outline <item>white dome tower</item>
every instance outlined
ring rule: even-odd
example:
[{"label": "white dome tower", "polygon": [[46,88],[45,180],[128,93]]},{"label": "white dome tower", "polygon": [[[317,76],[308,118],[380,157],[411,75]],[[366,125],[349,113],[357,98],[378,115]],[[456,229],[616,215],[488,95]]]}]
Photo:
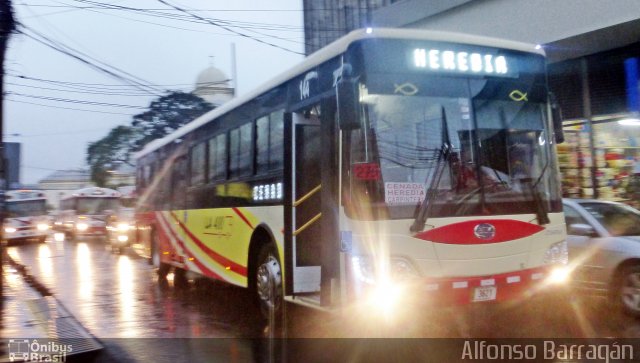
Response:
[{"label": "white dome tower", "polygon": [[234,96],[234,88],[229,85],[230,78],[223,72],[214,66],[211,66],[200,72],[196,79],[195,90],[192,92],[217,107],[233,98]]}]

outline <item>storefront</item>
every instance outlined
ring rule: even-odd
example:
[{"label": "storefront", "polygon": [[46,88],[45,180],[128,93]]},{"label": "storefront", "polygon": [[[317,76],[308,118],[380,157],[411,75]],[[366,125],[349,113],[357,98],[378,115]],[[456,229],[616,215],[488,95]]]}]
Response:
[{"label": "storefront", "polygon": [[582,198],[594,198],[617,201],[622,201],[636,204],[640,195],[640,120],[622,115],[613,118],[592,120],[591,125],[584,121],[580,121],[565,125],[565,143],[558,145],[559,163],[563,178],[563,193],[565,197]]},{"label": "storefront", "polygon": [[638,60],[640,56],[640,42],[629,46],[560,63],[549,65],[551,90],[556,94],[565,115],[564,127],[565,135],[565,143],[558,145],[558,153],[564,196],[576,198],[592,198],[625,202],[640,207],[640,114],[638,110]]}]

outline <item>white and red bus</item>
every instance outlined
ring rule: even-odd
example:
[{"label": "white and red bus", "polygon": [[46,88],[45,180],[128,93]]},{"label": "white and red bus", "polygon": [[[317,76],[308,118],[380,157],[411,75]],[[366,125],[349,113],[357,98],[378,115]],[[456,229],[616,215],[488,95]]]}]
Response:
[{"label": "white and red bus", "polygon": [[4,220],[3,239],[8,242],[14,242],[32,239],[37,240],[41,243],[44,243],[48,235],[50,227],[50,219],[48,215],[46,206],[47,200],[45,194],[40,191],[34,190],[11,190],[5,192],[6,208],[6,214]]},{"label": "white and red bus", "polygon": [[507,300],[525,296],[566,277],[567,251],[555,146],[562,138],[547,88],[545,52],[532,45],[455,33],[392,29],[357,30],[306,58],[302,63],[267,84],[200,117],[166,137],[153,141],[137,154],[138,226],[138,251],[151,258],[161,274],[191,272],[255,290],[256,297],[265,308],[280,308],[282,300],[336,310],[366,301],[388,308],[407,299],[462,304]]},{"label": "white and red bus", "polygon": [[121,193],[113,189],[98,187],[87,187],[75,191],[71,194],[61,199],[60,204],[60,210],[56,224],[56,228],[64,232],[69,238],[90,237],[107,237],[107,226],[109,218],[117,214],[121,206]]}]

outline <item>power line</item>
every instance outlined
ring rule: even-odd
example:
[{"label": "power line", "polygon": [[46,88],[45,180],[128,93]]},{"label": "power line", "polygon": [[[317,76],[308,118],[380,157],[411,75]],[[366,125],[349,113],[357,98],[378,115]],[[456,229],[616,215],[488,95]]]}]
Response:
[{"label": "power line", "polygon": [[[132,87],[136,87],[133,85],[113,84],[97,83],[75,82],[68,81],[54,80],[40,78],[27,76],[23,75],[9,74],[9,75],[14,77],[23,79],[39,81],[51,83],[72,85],[87,86],[102,86],[106,88],[115,88]],[[155,85],[161,87],[165,87],[184,86],[193,85],[193,83],[176,83],[178,84],[173,84]],[[230,80],[224,80],[217,82],[210,82],[215,84],[220,83],[228,82]]]},{"label": "power line", "polygon": [[80,109],[67,107],[48,105],[31,102],[11,99],[5,99],[8,101],[18,103],[28,104],[32,105],[52,108],[61,109],[65,109],[69,110],[78,111],[98,113],[108,114],[121,115],[133,116],[133,114],[127,113],[118,112],[100,111],[96,110]]},{"label": "power line", "polygon": [[[143,80],[139,79],[134,79],[138,77],[132,75],[127,72],[106,64],[61,43],[54,41],[23,24],[19,24],[21,29],[19,32],[32,39],[46,46],[75,59],[91,67],[122,81],[133,85],[140,90],[148,92],[154,95],[159,95],[160,92],[154,86]],[[93,62],[97,62],[104,64],[104,67]],[[23,30],[27,30],[35,35],[29,34]],[[86,57],[95,61],[92,62],[84,58]],[[115,72],[119,72],[125,74],[126,76],[121,75]],[[105,66],[110,68],[114,69],[114,71],[109,70]],[[73,53],[81,53],[79,55]]]},{"label": "power line", "polygon": [[31,95],[14,92],[6,92],[5,95],[12,95],[24,97],[41,99],[62,102],[74,103],[88,105],[104,106],[125,108],[140,109],[146,109],[149,107],[142,106],[126,105],[109,103],[93,101],[79,100],[61,98],[44,96]]},{"label": "power line", "polygon": [[23,134],[17,133],[9,134],[5,134],[4,137],[15,137],[19,138],[42,137],[55,136],[66,135],[81,134],[93,132],[104,131],[108,131],[110,130],[100,129],[88,129],[72,131],[63,132],[55,133],[31,134]]},{"label": "power line", "polygon": [[171,4],[163,0],[156,0],[165,5],[173,8],[191,16],[199,20],[204,21],[210,24],[246,38],[251,39],[257,42],[280,49],[289,52],[296,54],[303,55],[305,54],[300,52],[294,51],[289,49],[272,43],[267,42],[234,30],[227,26],[218,23],[208,19],[203,18],[199,16],[177,6]]},{"label": "power line", "polygon": [[41,87],[37,86],[20,84],[11,82],[5,82],[5,84],[10,85],[21,87],[25,87],[46,90],[61,92],[66,92],[87,94],[91,94],[107,96],[124,96],[149,97],[148,93],[123,93],[99,91],[83,90],[66,89],[47,87]]}]

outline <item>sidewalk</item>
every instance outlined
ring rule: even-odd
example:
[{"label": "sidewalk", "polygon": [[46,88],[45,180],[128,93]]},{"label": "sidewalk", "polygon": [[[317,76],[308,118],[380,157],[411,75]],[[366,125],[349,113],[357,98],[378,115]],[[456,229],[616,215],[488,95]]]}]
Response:
[{"label": "sidewalk", "polygon": [[46,288],[33,279],[23,267],[14,263],[5,256],[3,268],[4,282],[2,295],[3,303],[0,325],[0,362],[21,361],[27,361],[33,358],[24,358],[29,351],[31,344],[48,345],[49,349],[53,346],[71,346],[72,350],[66,356],[94,351],[102,349],[102,345],[82,326]]}]

